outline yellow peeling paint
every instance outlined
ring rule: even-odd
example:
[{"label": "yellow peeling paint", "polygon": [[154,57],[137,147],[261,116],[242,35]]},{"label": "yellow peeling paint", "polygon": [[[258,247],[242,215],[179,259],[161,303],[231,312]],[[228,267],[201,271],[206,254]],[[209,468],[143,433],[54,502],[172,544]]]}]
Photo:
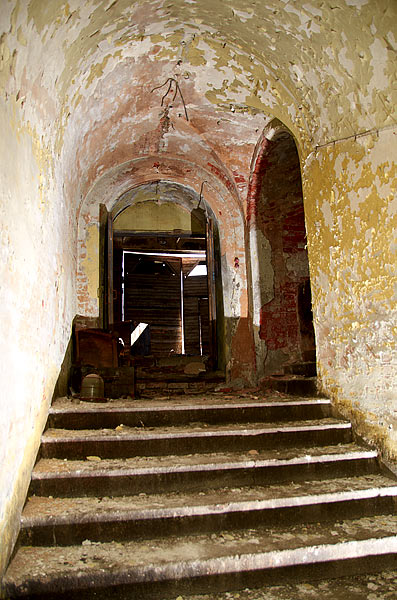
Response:
[{"label": "yellow peeling paint", "polygon": [[62,15],[62,9],[65,3],[64,0],[51,0],[51,2],[44,2],[41,0],[30,0],[28,7],[28,21],[33,20],[35,27],[40,35],[46,27],[58,21],[60,13]]},{"label": "yellow peeling paint", "polygon": [[[311,278],[316,319],[316,332],[320,378],[323,386],[343,409],[345,416],[362,415],[357,423],[361,434],[373,440],[382,432],[383,441],[379,441],[380,448],[389,456],[397,456],[397,448],[388,438],[382,425],[392,414],[385,403],[395,396],[395,372],[392,367],[396,335],[395,316],[397,275],[396,270],[396,248],[393,238],[395,231],[396,208],[393,204],[397,191],[396,131],[386,129],[378,135],[346,140],[321,149],[309,158],[305,167],[303,180]],[[352,412],[352,398],[359,408]],[[355,197],[354,211],[349,201]]]},{"label": "yellow peeling paint", "polygon": [[163,37],[162,35],[158,34],[154,34],[150,36],[150,39],[153,44],[156,44],[162,42],[164,38]]},{"label": "yellow peeling paint", "polygon": [[[109,60],[113,58],[111,54],[107,54],[103,59],[101,63],[97,63],[91,66],[89,75],[87,79],[85,87],[88,88],[91,83],[102,75],[103,75],[105,68]],[[115,57],[119,56],[119,58],[121,54],[121,50],[115,53]]]},{"label": "yellow peeling paint", "polygon": [[6,85],[8,81],[13,70],[13,56],[10,50],[8,43],[7,37],[4,33],[0,38],[0,91],[1,95],[5,95]]},{"label": "yellow peeling paint", "polygon": [[[361,279],[364,277],[364,269],[374,274],[382,273],[393,260],[388,242],[391,222],[384,219],[391,196],[380,197],[378,190],[379,181],[390,184],[390,180],[397,177],[397,166],[389,170],[386,164],[378,165],[375,169],[369,159],[364,162],[365,149],[356,147],[361,143],[351,140],[333,147],[325,148],[311,164],[310,196],[317,199],[308,208],[308,218],[313,220],[314,227],[310,233],[310,249],[313,266],[317,272],[329,272],[330,248],[334,249],[332,257],[334,261],[346,263],[348,255],[353,262],[349,269]],[[350,173],[345,173],[344,178],[340,178],[335,166],[339,154],[349,156]],[[357,212],[353,214],[348,208],[347,191],[352,192],[361,197]],[[365,231],[372,229],[378,233],[375,241],[365,239]],[[355,218],[361,221],[362,235],[357,239]],[[324,206],[332,213],[332,223],[326,223]],[[348,191],[346,184],[350,178],[351,186]],[[383,176],[385,172],[389,173],[387,179]],[[345,157],[342,164],[347,165]],[[359,258],[365,258],[365,262]]]},{"label": "yellow peeling paint", "polygon": [[193,66],[206,65],[206,61],[205,54],[203,49],[198,48],[199,38],[195,37],[188,45],[187,51],[184,53],[183,57]]},{"label": "yellow peeling paint", "polygon": [[97,299],[97,291],[99,287],[99,231],[96,224],[92,224],[87,227],[86,250],[86,255],[82,262],[83,269],[86,275],[88,283],[87,288],[89,296],[93,299]]},{"label": "yellow peeling paint", "polygon": [[17,39],[20,44],[24,46],[27,46],[27,40],[24,34],[22,27],[19,27],[17,33]]},{"label": "yellow peeling paint", "polygon": [[35,127],[34,129],[29,122],[24,123],[20,118],[20,100],[13,100],[11,111],[12,117],[9,123],[12,128],[15,132],[16,138],[19,142],[23,138],[29,141],[37,167],[37,177],[36,182],[38,193],[38,205],[43,211],[47,204],[47,186],[49,178],[53,176],[54,163],[51,148],[45,144],[38,134]]},{"label": "yellow peeling paint", "polygon": [[144,201],[135,201],[135,203],[126,209],[115,219],[114,226],[115,230],[157,231],[169,231],[178,230],[190,232],[192,226],[190,213],[176,204],[169,202],[163,202],[160,204],[151,200]]},{"label": "yellow peeling paint", "polygon": [[20,4],[19,0],[17,0],[17,1],[11,15],[11,26],[10,33],[13,34],[15,33],[17,20],[19,11],[20,9]]}]

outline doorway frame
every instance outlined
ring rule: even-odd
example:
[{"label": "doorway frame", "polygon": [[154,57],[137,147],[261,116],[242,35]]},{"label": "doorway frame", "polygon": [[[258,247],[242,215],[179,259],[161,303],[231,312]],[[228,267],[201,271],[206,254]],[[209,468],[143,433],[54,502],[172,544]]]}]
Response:
[{"label": "doorway frame", "polygon": [[[188,239],[193,238],[195,234],[189,234],[169,232],[159,232],[155,231],[145,232],[130,230],[125,231],[121,230],[116,232],[114,228],[114,220],[133,203],[125,205],[119,211],[115,211],[116,203],[112,211],[108,211],[104,204],[100,204],[99,217],[100,240],[99,245],[99,276],[100,280],[99,293],[99,319],[101,326],[106,329],[114,322],[114,295],[118,292],[114,288],[114,237],[125,235],[129,237],[144,237],[145,233],[149,236],[157,236],[176,237]],[[219,264],[219,245],[216,241],[217,223],[213,216],[209,214],[210,209],[204,201],[206,218],[205,225],[205,235],[207,274],[207,282],[209,305],[209,347],[208,366],[212,371],[218,368],[219,345],[220,341],[219,334],[220,327],[217,319],[223,306],[223,298],[219,298],[219,282],[221,270]]]}]

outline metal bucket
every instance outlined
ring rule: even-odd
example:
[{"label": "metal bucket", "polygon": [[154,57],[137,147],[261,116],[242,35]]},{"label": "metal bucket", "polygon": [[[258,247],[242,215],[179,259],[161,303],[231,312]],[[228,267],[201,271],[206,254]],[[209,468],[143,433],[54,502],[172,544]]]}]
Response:
[{"label": "metal bucket", "polygon": [[104,382],[101,376],[96,374],[89,374],[83,378],[81,388],[80,397],[85,400],[94,401],[104,401]]}]

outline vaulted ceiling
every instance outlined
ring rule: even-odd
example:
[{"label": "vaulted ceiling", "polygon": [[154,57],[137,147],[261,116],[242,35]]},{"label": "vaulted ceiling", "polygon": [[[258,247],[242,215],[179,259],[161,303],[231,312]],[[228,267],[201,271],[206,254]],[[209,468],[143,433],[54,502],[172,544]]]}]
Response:
[{"label": "vaulted ceiling", "polygon": [[[396,40],[397,4],[391,0],[327,0],[323,1],[279,0],[135,0],[50,0],[5,0],[2,4],[2,21],[10,24],[2,37],[3,63],[0,78],[6,94],[14,95],[32,129],[55,162],[61,158],[62,177],[69,200],[77,209],[94,183],[108,173],[116,195],[126,190],[114,172],[129,163],[128,179],[133,164],[148,156],[164,155],[173,160],[170,177],[176,180],[178,168],[184,172],[183,182],[189,183],[188,170],[203,169],[201,181],[210,168],[244,202],[253,152],[265,124],[275,116],[293,132],[301,154],[308,154],[314,146],[395,122],[397,90],[393,89]],[[139,183],[151,178],[142,176]]]}]

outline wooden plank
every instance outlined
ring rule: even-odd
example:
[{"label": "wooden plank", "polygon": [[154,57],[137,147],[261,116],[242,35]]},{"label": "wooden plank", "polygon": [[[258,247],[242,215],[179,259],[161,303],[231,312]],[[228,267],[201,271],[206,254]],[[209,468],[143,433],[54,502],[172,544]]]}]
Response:
[{"label": "wooden plank", "polygon": [[211,366],[215,366],[217,359],[216,321],[216,302],[215,269],[215,258],[214,235],[214,224],[212,219],[208,216],[206,228],[207,250],[207,261],[208,283],[209,313],[209,349]]},{"label": "wooden plank", "polygon": [[[161,256],[161,260],[170,266],[171,271],[155,274],[140,272],[143,268],[152,269],[150,261],[158,261],[159,257],[149,257],[142,255],[133,255],[125,253],[125,319],[140,322],[146,322],[150,325],[151,345],[152,353],[156,355],[167,356],[171,353],[181,354],[182,350],[181,295],[180,280],[181,259],[173,257],[169,259]],[[144,268],[142,260],[147,262]]]},{"label": "wooden plank", "polygon": [[106,291],[107,299],[107,321],[106,326],[114,322],[113,305],[113,297],[114,292],[113,277],[113,220],[111,214],[108,214],[107,225],[107,287]]}]

